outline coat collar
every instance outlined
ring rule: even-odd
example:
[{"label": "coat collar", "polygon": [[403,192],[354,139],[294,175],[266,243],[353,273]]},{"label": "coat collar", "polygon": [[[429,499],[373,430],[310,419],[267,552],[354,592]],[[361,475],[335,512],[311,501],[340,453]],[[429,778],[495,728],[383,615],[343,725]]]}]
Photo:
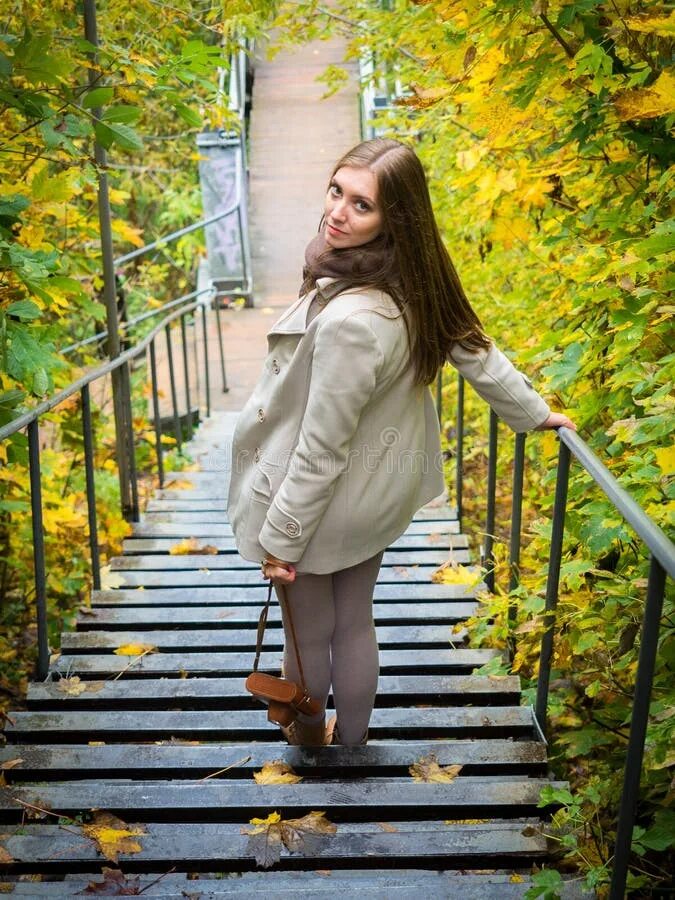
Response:
[{"label": "coat collar", "polygon": [[[268,333],[268,337],[277,334],[304,334],[307,330],[307,314],[310,303],[315,293],[315,289],[298,298],[281,316],[274,324]],[[364,308],[368,308],[387,318],[396,318],[400,316],[401,312],[389,296],[378,290],[361,291],[356,288],[353,292],[348,291],[339,296],[345,296],[350,293],[354,296],[366,298],[367,302],[363,304]],[[322,277],[317,279],[318,288],[323,288],[337,279],[329,277]]]}]

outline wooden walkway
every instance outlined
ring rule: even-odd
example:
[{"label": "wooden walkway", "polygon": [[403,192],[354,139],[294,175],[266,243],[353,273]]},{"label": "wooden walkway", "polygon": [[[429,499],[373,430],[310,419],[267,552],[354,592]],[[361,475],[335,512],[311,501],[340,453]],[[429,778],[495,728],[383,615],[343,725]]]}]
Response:
[{"label": "wooden walkway", "polygon": [[[546,753],[529,706],[521,705],[518,677],[494,678],[472,674],[494,651],[470,648],[465,631],[452,630],[475,608],[472,590],[430,583],[431,572],[452,553],[459,562],[468,562],[467,542],[448,507],[426,508],[386,553],[375,592],[375,617],[381,649],[380,687],[367,747],[289,748],[242,685],[252,661],[257,617],[265,590],[258,568],[237,556],[225,511],[227,473],[223,467],[233,417],[224,414],[209,422],[193,448],[204,469],[170,475],[111,568],[109,588],[95,592],[78,617],[75,631],[63,634],[61,655],[54,660],[49,681],[29,686],[27,711],[12,713],[0,757],[7,785],[0,792],[0,845],[12,892],[20,896],[70,897],[102,878],[102,866],[122,869],[128,887],[146,888],[147,896],[186,897],[323,895],[346,890],[370,897],[413,897],[422,889],[428,897],[522,897],[533,865],[547,861],[549,848],[541,830],[540,789],[548,783]],[[273,871],[258,870],[244,826],[275,811],[288,820],[314,810],[323,811],[338,831],[306,843],[305,855],[284,849]],[[447,783],[417,783],[408,772],[413,763],[432,754],[440,766],[462,766],[457,778]],[[296,784],[257,784],[252,773],[273,760],[284,760],[303,780]],[[274,609],[262,664],[265,670],[278,672],[282,642],[278,609]],[[217,547],[218,555],[170,555],[170,549],[185,538]],[[103,856],[106,840],[119,843],[117,865]],[[15,880],[23,873],[42,873],[43,882]]]}]

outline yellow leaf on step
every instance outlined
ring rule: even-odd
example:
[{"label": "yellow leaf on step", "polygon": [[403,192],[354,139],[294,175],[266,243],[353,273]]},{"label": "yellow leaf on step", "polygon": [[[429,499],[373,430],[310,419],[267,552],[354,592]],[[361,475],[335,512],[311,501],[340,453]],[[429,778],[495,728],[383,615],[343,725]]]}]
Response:
[{"label": "yellow leaf on step", "polygon": [[133,854],[141,852],[142,846],[134,838],[147,834],[140,826],[130,826],[115,816],[107,812],[96,811],[92,824],[83,825],[82,829],[85,835],[92,840],[101,854],[110,861],[117,863],[119,854]]},{"label": "yellow leaf on step", "polygon": [[480,571],[472,567],[460,566],[453,562],[448,562],[439,567],[430,577],[433,583],[475,586],[481,582],[482,574]]},{"label": "yellow leaf on step", "polygon": [[218,549],[212,545],[201,545],[195,537],[187,538],[172,546],[169,550],[169,555],[189,555],[193,554],[200,555],[217,555]]},{"label": "yellow leaf on step", "polygon": [[273,760],[275,761],[263,763],[263,768],[259,771],[253,773],[253,777],[258,784],[293,784],[302,781],[302,777],[294,773],[291,767],[281,760]]},{"label": "yellow leaf on step", "polygon": [[157,647],[153,645],[144,643],[131,643],[122,645],[114,650],[114,654],[122,656],[131,656],[133,657],[155,652],[157,651]]},{"label": "yellow leaf on step", "polygon": [[435,756],[433,754],[422,758],[409,767],[409,773],[416,782],[433,782],[448,783],[453,781],[457,776],[463,767],[460,765],[440,766]]},{"label": "yellow leaf on step", "polygon": [[164,487],[166,489],[179,490],[183,490],[194,489],[195,486],[193,482],[185,479],[173,479],[165,484]]}]

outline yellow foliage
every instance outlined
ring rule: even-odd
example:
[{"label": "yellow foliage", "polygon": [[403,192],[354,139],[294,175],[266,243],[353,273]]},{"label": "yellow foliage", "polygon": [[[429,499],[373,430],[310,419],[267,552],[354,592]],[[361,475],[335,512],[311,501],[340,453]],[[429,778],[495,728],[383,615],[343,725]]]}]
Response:
[{"label": "yellow foliage", "polygon": [[202,546],[195,537],[185,539],[171,546],[169,550],[169,555],[217,555],[218,550],[215,546],[207,544]]},{"label": "yellow foliage", "polygon": [[651,118],[670,114],[675,111],[675,75],[669,71],[663,71],[655,82],[648,88],[631,89],[617,95],[614,101],[620,120],[624,121]]}]

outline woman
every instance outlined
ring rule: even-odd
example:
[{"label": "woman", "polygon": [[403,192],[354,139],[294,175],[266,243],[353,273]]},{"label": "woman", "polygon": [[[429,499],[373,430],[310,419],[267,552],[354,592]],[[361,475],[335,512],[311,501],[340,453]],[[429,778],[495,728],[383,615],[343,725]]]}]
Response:
[{"label": "woman", "polygon": [[[565,416],[554,412],[486,336],[465,295],[436,226],[422,165],[412,150],[395,140],[377,139],[359,144],[339,160],[331,176],[318,235],[308,244],[301,295],[267,334],[269,351],[260,381],[241,414],[235,431],[228,511],[240,554],[250,560],[262,560],[263,577],[285,585],[309,693],[324,705],[332,687],[337,716],[326,731],[324,714],[300,718],[283,732],[292,744],[365,743],[377,685],[379,666],[371,599],[384,549],[405,531],[417,509],[444,491],[438,420],[428,387],[443,364],[450,360],[514,431],[575,425]],[[298,681],[298,665],[287,639],[283,663],[285,677]]]}]

